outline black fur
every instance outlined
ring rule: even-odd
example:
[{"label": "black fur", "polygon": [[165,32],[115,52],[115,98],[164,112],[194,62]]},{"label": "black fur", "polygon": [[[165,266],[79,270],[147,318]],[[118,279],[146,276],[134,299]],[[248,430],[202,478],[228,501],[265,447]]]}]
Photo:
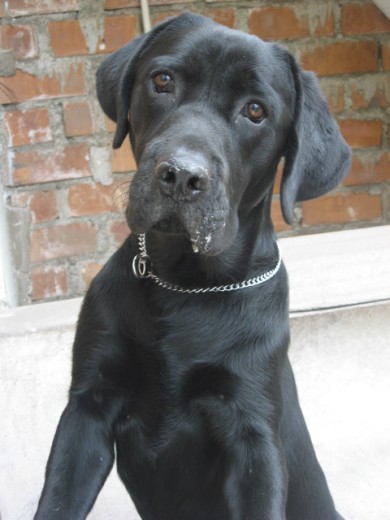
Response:
[{"label": "black fur", "polygon": [[[131,235],[94,280],[81,308],[74,346],[72,380],[68,404],[60,420],[47,467],[45,484],[35,520],[85,519],[114,462],[115,444],[118,471],[143,520],[334,520],[338,519],[322,470],[318,464],[298,402],[294,380],[287,354],[289,340],[287,276],[284,267],[265,284],[232,292],[181,294],[157,286],[151,279],[136,279],[130,266],[138,251],[137,236]],[[98,71],[97,90],[103,110],[118,123],[114,145],[118,147],[129,132],[138,167],[129,194],[128,221],[134,233],[145,233],[153,270],[160,278],[187,288],[231,284],[256,276],[276,265],[277,254],[270,207],[276,168],[283,154],[286,158],[281,200],[286,221],[292,221],[295,201],[315,197],[334,187],[349,168],[349,152],[311,74],[302,72],[288,52],[277,46],[223,27],[197,15],[185,14],[164,23],[107,58]],[[254,121],[248,108],[251,103],[264,105],[265,117]],[[171,77],[166,90],[158,90],[154,79],[160,72]]]}]

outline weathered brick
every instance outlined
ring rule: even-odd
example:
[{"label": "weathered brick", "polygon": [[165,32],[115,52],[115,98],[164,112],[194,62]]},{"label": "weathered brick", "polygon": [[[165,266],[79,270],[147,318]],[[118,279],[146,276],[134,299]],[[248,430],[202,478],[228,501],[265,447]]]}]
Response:
[{"label": "weathered brick", "polygon": [[211,8],[206,10],[205,15],[213,20],[218,23],[231,28],[235,27],[236,16],[236,12],[234,8]]},{"label": "weathered brick", "polygon": [[39,108],[35,109],[17,110],[4,113],[4,121],[9,140],[9,146],[19,146],[29,144],[33,144],[50,141],[52,139],[52,135],[50,127],[49,114],[47,108]]},{"label": "weathered brick", "polygon": [[51,227],[34,230],[31,234],[31,261],[36,262],[65,257],[85,255],[86,254],[96,252],[97,238],[96,228],[88,222],[79,222],[63,225],[59,225]]},{"label": "weathered brick", "polygon": [[291,5],[287,6],[267,6],[255,8],[250,12],[248,24],[250,33],[266,40],[281,39],[290,39],[304,37],[311,35],[321,36],[332,35],[334,31],[334,19],[331,4],[326,4],[322,6],[318,6],[309,14],[308,10],[300,7]]},{"label": "weathered brick", "polygon": [[120,16],[106,17],[104,21],[105,28],[104,33],[104,40],[99,42],[96,52],[111,53],[124,45],[134,38],[138,33],[138,17],[133,15],[124,15]]},{"label": "weathered brick", "polygon": [[78,64],[73,64],[68,68],[66,68],[62,75],[62,80],[63,84],[62,95],[67,96],[87,94],[84,73],[84,67],[82,63]]},{"label": "weathered brick", "polygon": [[7,49],[12,49],[16,60],[24,60],[33,58],[38,55],[38,48],[36,34],[36,30],[34,26],[26,25],[18,25],[16,26],[7,25],[0,27],[0,43],[2,44],[2,48]]},{"label": "weathered brick", "polygon": [[349,74],[361,72],[376,72],[378,64],[378,46],[376,42],[372,41],[342,41],[334,43],[310,44],[304,46],[301,56],[301,63],[303,68],[314,71],[319,75],[326,75]]},{"label": "weathered brick", "polygon": [[377,147],[381,145],[382,135],[382,121],[378,120],[369,120],[348,119],[344,120],[340,120],[339,123],[340,129],[343,136],[350,146],[354,148],[362,148]]},{"label": "weathered brick", "polygon": [[389,40],[382,43],[381,48],[383,67],[384,71],[390,71],[390,40]]},{"label": "weathered brick", "polygon": [[278,166],[274,185],[273,194],[276,195],[280,193],[281,182],[285,163],[284,158],[279,162]]},{"label": "weathered brick", "polygon": [[[344,97],[345,93],[344,83],[340,82],[335,82],[332,77],[332,83],[321,83],[321,87],[324,94],[326,98],[330,111],[335,114],[342,112],[345,108],[345,101]],[[329,79],[328,77],[324,79]]]},{"label": "weathered brick", "polygon": [[57,202],[57,197],[55,191],[41,191],[32,193],[30,198],[29,205],[32,217],[33,223],[38,223],[45,222],[53,220],[59,216],[59,210]]},{"label": "weathered brick", "polygon": [[72,11],[78,10],[78,0],[46,0],[42,1],[32,0],[8,0],[8,9],[11,16],[21,16],[39,13],[54,13]]},{"label": "weathered brick", "polygon": [[113,150],[112,155],[112,172],[122,172],[135,171],[137,167],[136,166],[135,160],[131,149],[129,140],[125,139],[124,143],[122,145],[119,149]]},{"label": "weathered brick", "polygon": [[66,103],[63,108],[64,116],[64,121],[65,135],[69,137],[72,136],[76,136],[87,135],[93,133],[93,126],[91,114],[88,102],[78,102],[76,103]]},{"label": "weathered brick", "polygon": [[98,274],[102,267],[102,264],[95,262],[91,263],[89,263],[83,266],[81,270],[85,289],[88,289],[94,277]]},{"label": "weathered brick", "polygon": [[38,77],[27,73],[17,69],[15,75],[13,76],[2,78],[2,82],[3,88],[0,88],[0,104],[7,104],[25,101],[35,99],[41,99],[47,97],[55,97],[60,95],[61,89],[60,83],[57,77],[53,76],[48,76]]},{"label": "weathered brick", "polygon": [[[105,0],[104,5],[105,10],[111,10],[124,8],[129,7],[140,7],[140,0]],[[177,3],[177,0],[150,0],[149,3],[151,5],[164,5],[173,4]],[[180,3],[192,3],[194,0],[181,0]]]},{"label": "weathered brick", "polygon": [[68,191],[68,203],[70,214],[73,216],[81,216],[98,214],[100,213],[113,211],[113,207],[114,203],[113,199],[116,186],[117,186],[115,182],[112,186],[105,186],[98,184],[79,184],[71,186]]},{"label": "weathered brick", "polygon": [[342,26],[342,32],[347,35],[372,34],[386,33],[390,32],[390,21],[373,3],[359,4],[350,3],[343,6],[342,9],[342,16],[341,20]]},{"label": "weathered brick", "polygon": [[104,116],[105,122],[105,127],[106,131],[110,133],[114,133],[116,129],[116,123],[110,119],[106,116]]},{"label": "weathered brick", "polygon": [[116,242],[117,247],[120,247],[128,236],[129,236],[130,232],[127,223],[124,219],[120,219],[122,220],[114,220],[111,224],[110,230],[112,235],[114,236],[115,244]]},{"label": "weathered brick", "polygon": [[352,110],[364,110],[372,108],[379,108],[384,109],[390,105],[390,76],[383,74],[374,78],[370,75],[364,76],[360,78],[347,81],[345,85],[347,96],[350,99],[349,106]]},{"label": "weathered brick", "polygon": [[338,194],[326,196],[316,200],[306,201],[302,203],[302,210],[303,214],[302,223],[305,226],[311,226],[352,222],[377,220],[382,217],[381,195],[371,195],[367,193],[349,193],[347,194]]},{"label": "weathered brick", "polygon": [[152,25],[153,27],[169,18],[171,18],[180,15],[182,11],[181,10],[176,10],[165,11],[153,14],[151,19]]},{"label": "weathered brick", "polygon": [[349,174],[344,181],[344,184],[348,186],[353,185],[376,184],[390,181],[390,151],[382,152],[373,152],[362,154],[355,153],[352,157],[352,166]]},{"label": "weathered brick", "polygon": [[63,20],[65,21],[48,22],[48,28],[51,47],[55,56],[57,57],[88,54],[88,51],[85,39],[78,20]]},{"label": "weathered brick", "polygon": [[286,223],[283,217],[279,198],[272,200],[271,212],[272,220],[274,224],[275,230],[279,232],[291,229],[291,226]]},{"label": "weathered brick", "polygon": [[34,150],[21,152],[15,152],[12,156],[13,168],[12,177],[9,182],[14,185],[22,185],[85,177],[92,175],[89,168],[89,147],[85,144],[75,144],[61,149],[57,149],[47,152]]},{"label": "weathered brick", "polygon": [[0,0],[0,17],[5,17],[7,13],[5,4],[5,0]]},{"label": "weathered brick", "polygon": [[32,290],[31,297],[33,301],[63,296],[68,295],[68,282],[66,268],[63,266],[40,266],[32,269]]},{"label": "weathered brick", "polygon": [[60,73],[49,76],[36,76],[20,70],[16,70],[15,76],[5,77],[1,79],[2,85],[0,89],[0,104],[7,104],[39,99],[48,99],[58,97],[74,95],[81,95],[86,93],[86,87],[84,77],[84,68],[82,63],[64,66]]}]

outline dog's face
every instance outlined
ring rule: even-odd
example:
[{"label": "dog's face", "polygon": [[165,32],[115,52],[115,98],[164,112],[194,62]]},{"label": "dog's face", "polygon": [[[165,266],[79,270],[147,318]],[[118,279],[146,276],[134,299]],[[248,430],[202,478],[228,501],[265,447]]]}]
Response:
[{"label": "dog's face", "polygon": [[[272,188],[277,165],[282,156],[286,154],[285,191],[283,209],[287,220],[291,220],[293,205],[303,191],[303,198],[310,198],[326,191],[338,181],[348,165],[349,154],[311,76],[304,77],[290,55],[278,46],[262,42],[258,38],[225,28],[199,16],[187,14],[164,24],[129,47],[117,52],[103,64],[98,74],[98,95],[103,108],[118,124],[115,146],[119,145],[128,130],[138,167],[131,186],[127,216],[130,227],[135,233],[144,233],[152,228],[162,233],[185,234],[191,242],[194,250],[202,254],[215,255],[226,249],[236,236],[241,215],[255,208]],[[325,149],[337,143],[337,164],[327,168],[314,163],[319,153],[325,161]],[[304,178],[317,173],[320,168],[327,170],[321,179],[301,182]],[[307,144],[298,140],[307,138],[313,141],[312,152]],[[300,173],[293,172],[299,161],[299,152],[302,156]],[[324,113],[319,115],[317,104]]]}]

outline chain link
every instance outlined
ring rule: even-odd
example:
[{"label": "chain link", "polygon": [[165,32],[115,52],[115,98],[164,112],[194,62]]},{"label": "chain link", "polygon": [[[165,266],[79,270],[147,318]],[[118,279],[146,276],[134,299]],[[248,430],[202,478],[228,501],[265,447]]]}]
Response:
[{"label": "chain link", "polygon": [[151,269],[148,269],[144,266],[151,265],[150,259],[147,254],[145,233],[138,236],[138,243],[140,253],[135,256],[133,262],[133,271],[136,277],[141,278],[149,278],[158,286],[168,290],[184,294],[198,294],[235,291],[260,285],[266,282],[276,275],[281,265],[281,255],[278,243],[276,241],[276,245],[278,252],[278,259],[274,268],[254,278],[237,283],[221,286],[216,286],[212,287],[187,289],[163,280],[154,274]]}]

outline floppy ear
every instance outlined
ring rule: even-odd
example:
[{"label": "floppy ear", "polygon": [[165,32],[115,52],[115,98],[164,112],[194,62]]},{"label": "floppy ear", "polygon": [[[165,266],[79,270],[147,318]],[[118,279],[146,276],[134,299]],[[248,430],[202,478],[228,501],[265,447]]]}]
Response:
[{"label": "floppy ear", "polygon": [[350,150],[340,133],[338,126],[328,110],[327,104],[321,92],[316,78],[313,73],[301,71],[294,58],[290,55],[289,57],[297,95],[294,120],[288,137],[284,168],[281,186],[281,201],[283,216],[287,223],[292,223],[294,206],[295,202],[315,198],[329,191],[336,186],[349,171],[351,160]]},{"label": "floppy ear", "polygon": [[96,79],[97,96],[100,104],[107,116],[117,124],[116,131],[113,142],[113,148],[119,148],[126,136],[131,130],[129,126],[128,111],[130,106],[131,92],[135,76],[137,64],[145,51],[157,38],[162,33],[170,26],[176,26],[185,31],[197,25],[211,22],[205,17],[186,12],[179,16],[168,19],[158,25],[146,34],[135,39],[106,58],[97,70]]},{"label": "floppy ear", "polygon": [[155,27],[152,31],[135,39],[106,58],[97,70],[96,79],[97,96],[100,104],[107,116],[117,124],[113,144],[113,148],[119,148],[129,131],[128,112],[130,104],[131,92],[137,64],[141,54],[156,37],[161,32],[175,19],[171,18]]}]

